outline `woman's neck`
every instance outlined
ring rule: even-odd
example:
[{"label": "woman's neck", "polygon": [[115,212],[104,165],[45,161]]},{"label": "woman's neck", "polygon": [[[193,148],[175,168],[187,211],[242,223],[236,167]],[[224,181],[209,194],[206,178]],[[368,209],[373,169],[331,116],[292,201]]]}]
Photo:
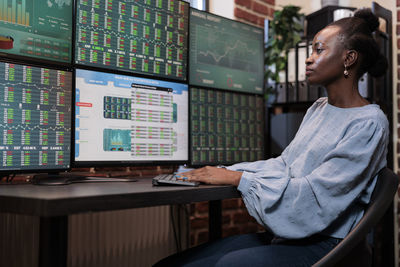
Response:
[{"label": "woman's neck", "polygon": [[358,82],[354,79],[341,79],[335,83],[327,85],[326,88],[328,96],[328,103],[334,106],[342,108],[346,108],[359,107],[370,104],[369,102],[361,96],[358,90]]}]

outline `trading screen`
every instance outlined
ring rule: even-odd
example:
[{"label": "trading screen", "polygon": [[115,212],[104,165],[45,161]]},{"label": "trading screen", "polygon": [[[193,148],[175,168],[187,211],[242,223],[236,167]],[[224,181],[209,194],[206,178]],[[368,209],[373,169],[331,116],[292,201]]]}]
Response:
[{"label": "trading screen", "polygon": [[96,0],[77,0],[76,38],[75,63],[85,65],[151,75],[181,80],[186,80],[188,24],[189,3],[177,0],[149,0],[137,1],[108,0],[104,1]]},{"label": "trading screen", "polygon": [[188,86],[183,84],[136,77],[77,69],[76,74],[76,112],[75,159],[78,163],[87,161],[106,162],[187,161],[188,156]]},{"label": "trading screen", "polygon": [[1,120],[0,129],[0,162],[2,170],[11,170],[68,169],[70,165],[71,116],[72,72],[0,62],[0,116]]},{"label": "trading screen", "polygon": [[48,0],[44,1],[22,0],[0,0],[0,53],[19,56],[69,63],[71,62],[72,19],[72,0]]},{"label": "trading screen", "polygon": [[195,9],[191,9],[190,14],[190,38],[189,83],[192,85],[209,87],[250,93],[263,94],[264,61],[263,34],[262,29],[207,13]]},{"label": "trading screen", "polygon": [[230,164],[243,161],[253,161],[263,159],[264,135],[263,112],[263,98],[259,96],[211,89],[191,87],[191,113],[190,117],[191,121],[191,165],[221,164]]}]

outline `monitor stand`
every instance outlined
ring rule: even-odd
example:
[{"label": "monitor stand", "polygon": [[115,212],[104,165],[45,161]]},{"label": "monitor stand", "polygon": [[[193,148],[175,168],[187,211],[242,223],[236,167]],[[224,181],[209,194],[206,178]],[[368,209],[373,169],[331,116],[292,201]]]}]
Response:
[{"label": "monitor stand", "polygon": [[138,180],[133,178],[109,177],[93,177],[80,175],[69,173],[47,173],[43,174],[38,174],[34,175],[31,181],[33,185],[66,185],[74,183],[87,183],[108,182],[135,182]]}]

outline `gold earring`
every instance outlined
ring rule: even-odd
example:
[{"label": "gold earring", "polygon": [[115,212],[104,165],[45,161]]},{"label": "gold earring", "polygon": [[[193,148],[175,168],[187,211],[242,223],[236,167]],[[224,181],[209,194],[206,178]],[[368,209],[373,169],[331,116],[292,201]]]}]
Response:
[{"label": "gold earring", "polygon": [[343,73],[345,78],[348,78],[349,74],[349,72],[348,72],[346,64],[344,66],[344,73]]}]

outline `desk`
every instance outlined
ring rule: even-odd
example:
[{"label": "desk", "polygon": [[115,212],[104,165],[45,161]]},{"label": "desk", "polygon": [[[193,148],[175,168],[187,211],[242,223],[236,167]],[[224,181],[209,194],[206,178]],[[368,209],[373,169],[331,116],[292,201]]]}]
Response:
[{"label": "desk", "polygon": [[214,239],[221,236],[221,199],[241,197],[234,186],[220,186],[202,185],[198,187],[170,186],[152,186],[150,178],[144,178],[134,182],[92,183],[85,183],[60,186],[10,185],[0,186],[0,212],[29,215],[40,217],[39,266],[66,266],[67,256],[68,215],[87,212],[106,211],[175,204],[186,204],[194,202],[209,201],[210,226],[210,238]]}]

